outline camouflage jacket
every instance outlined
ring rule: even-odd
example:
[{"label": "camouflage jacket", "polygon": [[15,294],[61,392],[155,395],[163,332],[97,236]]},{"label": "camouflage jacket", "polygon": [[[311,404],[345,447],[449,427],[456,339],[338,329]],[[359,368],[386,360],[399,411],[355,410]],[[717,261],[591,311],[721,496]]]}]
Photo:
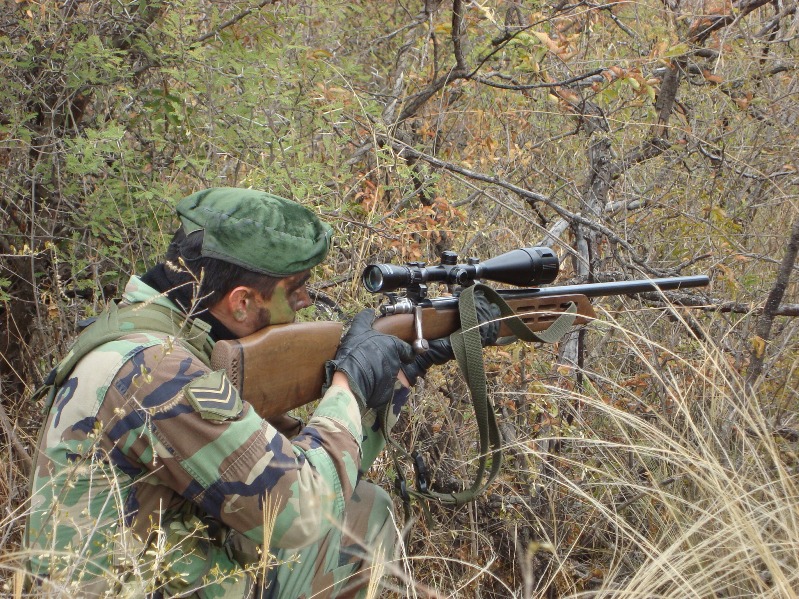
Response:
[{"label": "camouflage jacket", "polygon": [[[299,548],[317,540],[340,520],[361,470],[371,465],[361,463],[362,447],[372,461],[385,442],[368,416],[362,414],[351,392],[332,386],[325,394],[307,425],[292,441],[280,434],[241,399],[223,372],[213,372],[177,339],[161,333],[135,332],[98,347],[81,360],[58,391],[44,423],[36,459],[27,536],[33,574],[72,582],[119,577],[164,538],[161,532],[171,522],[190,513],[211,528],[216,539],[233,529],[260,545],[266,539],[270,548]],[[169,300],[133,276],[122,299],[129,303],[153,302],[178,310]]]}]

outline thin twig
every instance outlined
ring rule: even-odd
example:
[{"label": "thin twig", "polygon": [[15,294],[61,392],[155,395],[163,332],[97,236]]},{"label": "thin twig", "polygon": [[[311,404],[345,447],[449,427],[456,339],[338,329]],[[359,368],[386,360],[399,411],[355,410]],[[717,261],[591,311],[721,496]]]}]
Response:
[{"label": "thin twig", "polygon": [[490,73],[483,77],[473,77],[473,80],[484,85],[501,89],[520,91],[542,88],[552,88],[566,86],[593,77],[600,75],[606,70],[601,68],[583,74],[577,75],[568,79],[561,81],[549,83],[524,84],[504,85],[491,82],[487,78],[495,75],[495,73]]},{"label": "thin twig", "polygon": [[223,30],[233,25],[244,18],[267,5],[277,3],[279,0],[263,0],[256,5],[256,6],[246,9],[240,13],[219,26],[215,29],[195,39],[190,45],[198,44],[216,36]]},{"label": "thin twig", "polygon": [[13,446],[17,453],[23,466],[24,474],[29,474],[33,465],[32,459],[27,452],[23,444],[19,438],[13,425],[1,401],[0,404],[0,424],[4,433]]}]

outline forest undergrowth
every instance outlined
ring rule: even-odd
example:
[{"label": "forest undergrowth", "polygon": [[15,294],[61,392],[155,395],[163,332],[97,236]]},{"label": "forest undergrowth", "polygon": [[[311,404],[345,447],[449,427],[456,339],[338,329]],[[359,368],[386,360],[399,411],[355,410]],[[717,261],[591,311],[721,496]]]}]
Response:
[{"label": "forest undergrowth", "polygon": [[[669,329],[674,348],[655,342],[642,326],[622,325],[608,310],[586,328],[589,346],[606,356],[591,371],[551,367],[553,349],[487,350],[487,365],[505,442],[506,459],[501,476],[482,498],[462,508],[414,504],[410,520],[404,522],[402,501],[396,501],[397,527],[406,540],[400,554],[385,566],[394,594],[376,590],[374,596],[421,597],[544,597],[554,592],[558,597],[793,597],[799,587],[799,526],[797,477],[799,438],[795,422],[761,385],[750,387],[716,342],[698,337],[681,318],[681,309],[673,308],[671,323],[651,323]],[[400,425],[397,437],[431,455],[435,478],[443,488],[452,477],[467,478],[473,467],[475,422],[456,371],[451,370],[433,374]],[[0,492],[5,512],[0,522],[2,593],[10,597],[12,580],[26,554],[18,546],[28,474],[17,448],[5,446]],[[390,461],[384,459],[370,475],[389,487],[394,474]],[[150,580],[132,578],[122,585],[130,591],[145,588]],[[624,311],[624,319],[640,323],[641,311]],[[79,592],[66,585],[56,597]],[[30,447],[34,439],[20,436],[21,447]],[[787,367],[795,374],[796,362]]]},{"label": "forest undergrowth", "polygon": [[[503,469],[485,495],[460,508],[412,503],[409,515],[397,497],[398,555],[383,566],[392,590],[372,589],[372,596],[549,599],[568,597],[672,598],[795,597],[799,592],[799,395],[799,266],[799,135],[798,16],[796,3],[761,0],[542,4],[499,0],[288,2],[242,0],[132,3],[91,0],[61,3],[7,2],[0,9],[0,300],[0,598],[11,598],[25,556],[21,543],[32,457],[43,408],[29,397],[75,338],[79,322],[100,312],[134,273],[141,274],[161,257],[174,226],[173,205],[187,194],[212,186],[253,187],[293,199],[313,209],[336,230],[330,255],[310,279],[315,305],[302,318],[345,320],[380,301],[360,286],[360,271],[371,262],[437,261],[445,250],[484,260],[519,247],[548,246],[561,260],[557,285],[703,274],[711,279],[707,288],[596,299],[597,318],[554,344],[513,344],[484,350],[489,389],[505,447]],[[468,483],[477,463],[476,425],[467,390],[454,364],[430,372],[393,434],[399,443],[424,455],[435,489],[453,491]],[[393,492],[397,465],[385,454],[368,476]],[[126,592],[141,594],[154,577],[135,569]],[[64,586],[61,597],[80,593]]]}]

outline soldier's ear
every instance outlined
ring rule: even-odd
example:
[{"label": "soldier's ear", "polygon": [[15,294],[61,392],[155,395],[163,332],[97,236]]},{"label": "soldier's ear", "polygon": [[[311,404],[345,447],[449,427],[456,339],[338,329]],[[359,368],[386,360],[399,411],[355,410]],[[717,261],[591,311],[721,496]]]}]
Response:
[{"label": "soldier's ear", "polygon": [[249,304],[253,296],[252,289],[245,286],[237,286],[226,294],[221,301],[223,310],[238,322],[243,322],[247,317]]}]

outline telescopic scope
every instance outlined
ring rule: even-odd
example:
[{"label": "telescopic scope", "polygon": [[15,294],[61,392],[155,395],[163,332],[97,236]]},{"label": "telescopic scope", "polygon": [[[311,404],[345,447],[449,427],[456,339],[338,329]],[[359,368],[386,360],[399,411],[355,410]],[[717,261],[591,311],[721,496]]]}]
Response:
[{"label": "telescopic scope", "polygon": [[442,254],[441,265],[427,266],[423,263],[411,262],[403,266],[388,264],[372,264],[367,266],[363,272],[362,281],[367,290],[373,293],[385,293],[404,288],[435,282],[451,285],[469,285],[478,280],[486,280],[524,287],[544,285],[555,281],[559,271],[559,258],[549,247],[532,247],[513,250],[484,262],[471,257],[467,264],[457,264],[457,253],[447,251]]}]

